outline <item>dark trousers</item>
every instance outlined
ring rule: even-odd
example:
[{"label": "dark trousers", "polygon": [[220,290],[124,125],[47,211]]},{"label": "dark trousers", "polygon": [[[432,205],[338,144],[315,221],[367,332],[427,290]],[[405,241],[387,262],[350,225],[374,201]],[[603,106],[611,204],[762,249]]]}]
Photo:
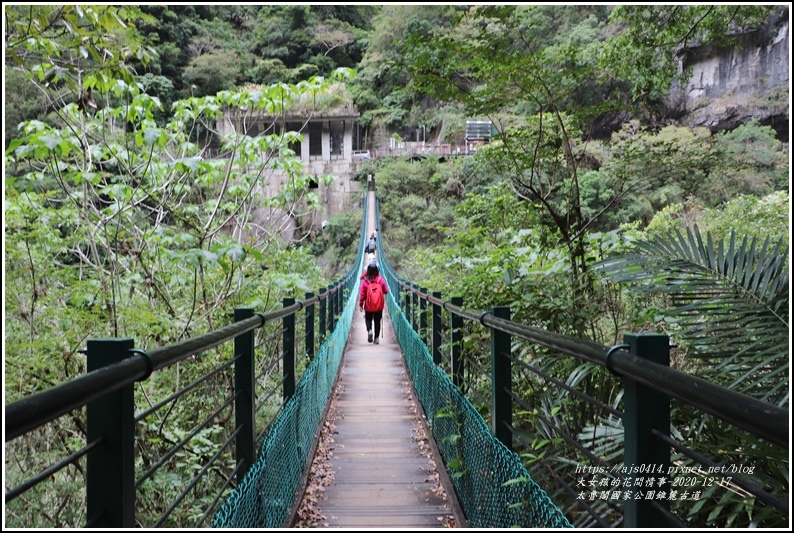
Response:
[{"label": "dark trousers", "polygon": [[371,330],[374,322],[374,338],[380,338],[381,324],[382,316],[384,311],[378,311],[376,312],[365,312],[365,322],[367,330]]}]

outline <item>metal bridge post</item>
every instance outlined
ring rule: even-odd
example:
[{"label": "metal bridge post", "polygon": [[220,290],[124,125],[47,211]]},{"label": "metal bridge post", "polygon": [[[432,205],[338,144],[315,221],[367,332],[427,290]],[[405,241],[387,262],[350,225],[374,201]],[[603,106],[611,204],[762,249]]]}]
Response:
[{"label": "metal bridge post", "polygon": [[[283,388],[283,399],[285,403],[295,392],[296,379],[295,372],[295,314],[291,313],[282,319],[283,325],[283,335],[282,339],[283,347],[283,377],[284,381]],[[289,307],[295,303],[295,298],[283,298],[283,307]]]},{"label": "metal bridge post", "polygon": [[[240,429],[236,439],[236,450],[237,464],[241,465],[236,478],[240,483],[255,460],[255,355],[255,334],[253,330],[235,337],[234,341],[235,365],[235,390],[237,394],[235,402],[235,410],[236,424]],[[238,322],[253,317],[254,311],[250,308],[234,308],[234,321]]]},{"label": "metal bridge post", "polygon": [[[440,304],[433,303],[432,308],[432,355],[434,364],[437,366],[441,364],[442,320],[442,308]],[[440,300],[442,295],[442,293],[438,291],[434,291],[433,296]]]},{"label": "metal bridge post", "polygon": [[409,325],[413,326],[413,317],[411,305],[412,301],[411,296],[411,291],[405,294],[405,315],[409,323]]},{"label": "metal bridge post", "polygon": [[320,341],[321,343],[325,340],[326,334],[326,328],[327,306],[327,300],[328,288],[324,287],[320,289],[319,326]]},{"label": "metal bridge post", "polygon": [[[634,487],[634,479],[657,477],[657,483],[653,486],[656,493],[670,493],[670,483],[668,472],[670,465],[670,448],[651,435],[652,428],[669,437],[670,423],[670,402],[669,397],[635,381],[624,377],[624,413],[623,418],[625,438],[624,463],[629,473],[627,475]],[[659,334],[631,334],[624,336],[624,343],[630,345],[630,353],[636,356],[660,365],[669,366],[669,336]],[[624,508],[623,527],[628,528],[650,528],[665,523],[663,513],[652,505],[653,500],[642,499],[627,499]],[[655,500],[661,507],[670,510],[670,499]]]},{"label": "metal bridge post", "polygon": [[416,284],[412,284],[412,308],[415,315],[413,318],[412,323],[413,330],[418,333],[419,331],[419,304],[418,306],[419,299],[418,292],[418,287]]},{"label": "metal bridge post", "polygon": [[338,285],[337,298],[337,309],[336,316],[341,317],[344,307],[344,303],[346,284],[341,280]]},{"label": "metal bridge post", "polygon": [[[306,306],[305,311],[305,351],[310,361],[314,359],[315,349],[314,327],[315,319],[314,305],[313,303]],[[309,300],[315,296],[313,292],[306,292],[306,299]]]},{"label": "metal bridge post", "polygon": [[334,329],[334,317],[336,306],[336,300],[335,300],[337,292],[336,289],[338,284],[334,283],[329,287],[329,291],[328,314],[328,327],[329,335]]},{"label": "metal bridge post", "polygon": [[419,290],[423,297],[419,299],[420,311],[419,330],[422,341],[427,345],[428,328],[427,307],[427,301],[426,297],[428,293],[427,288],[421,287],[420,286]]},{"label": "metal bridge post", "polygon": [[339,312],[339,305],[341,286],[341,282],[338,281],[334,283],[333,304],[333,330],[337,325],[340,313]]},{"label": "metal bridge post", "polygon": [[[491,357],[492,363],[491,367],[492,395],[492,431],[495,437],[512,451],[512,401],[510,393],[512,389],[511,376],[511,361],[508,356],[511,352],[511,336],[507,333],[491,328]],[[494,317],[510,320],[510,308],[506,306],[499,306],[490,309]]]},{"label": "metal bridge post", "polygon": [[[451,316],[451,332],[452,342],[451,369],[453,382],[459,389],[463,389],[464,375],[464,362],[462,356],[463,318],[453,313]],[[452,305],[463,307],[463,297],[453,297],[451,300]]]},{"label": "metal bridge post", "polygon": [[395,280],[393,283],[395,288],[395,292],[393,296],[397,305],[400,306],[401,296],[401,286],[398,281]]},{"label": "metal bridge post", "polygon": [[335,316],[340,317],[342,313],[343,306],[344,292],[345,286],[343,282],[339,281],[337,285],[337,290],[335,302],[336,302],[336,309]]},{"label": "metal bridge post", "polygon": [[[105,529],[116,528],[133,528],[135,524],[134,440],[135,436],[134,407],[134,384],[130,384],[103,396],[88,404],[86,410],[87,442],[103,441],[88,453],[86,465],[86,511],[88,519],[96,519],[91,526]],[[119,339],[88,339],[87,346],[87,369],[89,373],[130,357],[129,350],[134,348],[134,340],[129,338]]]}]

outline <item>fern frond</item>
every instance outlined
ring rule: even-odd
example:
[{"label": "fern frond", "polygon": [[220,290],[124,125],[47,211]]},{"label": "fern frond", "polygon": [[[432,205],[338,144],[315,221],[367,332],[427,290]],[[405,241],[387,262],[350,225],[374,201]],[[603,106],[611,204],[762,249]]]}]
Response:
[{"label": "fern frond", "polygon": [[704,373],[735,389],[778,404],[789,402],[787,393],[778,381],[785,380],[788,368],[789,336],[788,246],[783,239],[772,245],[767,237],[762,244],[743,236],[739,244],[736,233],[732,232],[727,242],[714,243],[709,233],[704,239],[696,227],[637,243],[633,253],[607,259],[596,265],[596,269],[612,281],[626,285],[641,294],[662,294],[668,297],[671,306],[662,313],[681,327],[679,338],[693,349],[692,357],[700,359]]}]

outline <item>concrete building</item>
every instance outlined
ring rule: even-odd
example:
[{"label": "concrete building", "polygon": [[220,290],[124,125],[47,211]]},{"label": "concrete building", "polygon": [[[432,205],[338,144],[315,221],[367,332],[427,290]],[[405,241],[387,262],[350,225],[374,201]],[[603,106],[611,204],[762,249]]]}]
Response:
[{"label": "concrete building", "polygon": [[[266,134],[280,134],[288,131],[302,133],[302,141],[289,146],[303,163],[303,172],[314,177],[311,187],[320,199],[321,209],[315,213],[310,223],[312,231],[321,231],[325,221],[333,215],[346,211],[359,201],[366,188],[366,183],[355,180],[361,160],[354,156],[354,149],[359,144],[358,133],[359,113],[350,105],[339,108],[308,112],[296,111],[286,115],[275,116],[235,110],[226,113],[217,122],[218,131],[221,135],[233,132],[245,133],[250,136]],[[265,196],[275,196],[286,179],[286,174],[272,169],[262,183]],[[260,212],[255,214],[261,226],[272,226],[273,222],[264,224],[264,219],[277,218],[279,227],[284,225],[283,215]],[[286,237],[299,225],[306,227],[306,219],[288,225],[281,233]],[[335,176],[331,184],[324,184],[321,176]],[[263,154],[264,161],[268,154]]]}]

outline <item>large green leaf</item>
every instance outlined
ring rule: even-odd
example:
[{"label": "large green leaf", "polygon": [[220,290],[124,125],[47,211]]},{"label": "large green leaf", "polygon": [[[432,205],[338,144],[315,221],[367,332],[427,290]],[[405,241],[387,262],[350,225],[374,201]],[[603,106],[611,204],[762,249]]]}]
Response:
[{"label": "large green leaf", "polygon": [[633,252],[608,259],[597,264],[596,268],[612,281],[624,284],[642,294],[666,294],[671,305],[662,312],[669,322],[682,329],[671,334],[690,348],[690,356],[700,361],[703,375],[741,392],[781,405],[788,404],[787,387],[779,387],[781,382],[787,380],[789,339],[788,247],[783,240],[773,245],[768,238],[761,244],[744,237],[741,241],[733,231],[726,241],[715,244],[709,233],[703,239],[698,226],[637,243]]}]

